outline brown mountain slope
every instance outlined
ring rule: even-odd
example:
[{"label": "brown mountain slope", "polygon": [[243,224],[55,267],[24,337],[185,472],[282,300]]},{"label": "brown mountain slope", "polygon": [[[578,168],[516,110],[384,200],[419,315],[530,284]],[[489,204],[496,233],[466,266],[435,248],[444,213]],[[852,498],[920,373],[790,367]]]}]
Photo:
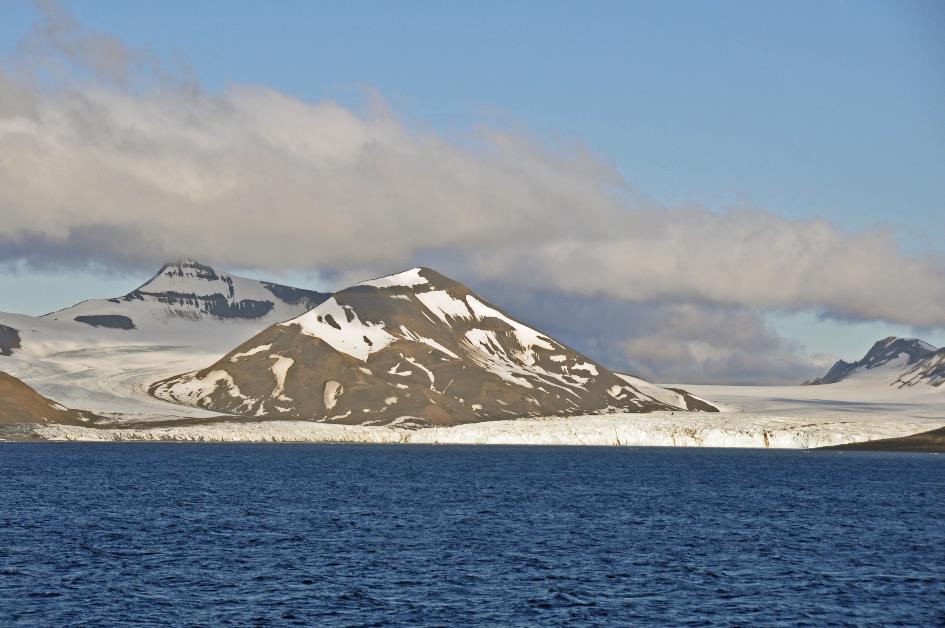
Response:
[{"label": "brown mountain slope", "polygon": [[97,417],[91,413],[69,409],[41,395],[20,380],[4,372],[0,372],[0,425],[7,425],[31,423],[53,423],[73,425],[87,425]]}]

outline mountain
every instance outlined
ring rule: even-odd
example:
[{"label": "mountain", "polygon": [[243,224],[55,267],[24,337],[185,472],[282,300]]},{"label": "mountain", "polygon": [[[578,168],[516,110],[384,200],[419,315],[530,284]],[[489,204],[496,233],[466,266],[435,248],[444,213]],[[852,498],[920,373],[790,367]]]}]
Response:
[{"label": "mountain", "polygon": [[861,360],[851,363],[841,360],[835,363],[823,377],[804,383],[810,385],[832,384],[844,381],[877,382],[898,387],[905,387],[923,385],[937,386],[945,382],[945,349],[938,349],[922,340],[892,337],[877,341]]},{"label": "mountain", "polygon": [[901,387],[909,387],[924,384],[929,386],[938,387],[945,384],[945,348],[936,351],[913,365],[901,375],[894,385]]},{"label": "mountain", "polygon": [[328,294],[245,278],[218,271],[197,261],[184,259],[164,265],[153,277],[140,287],[119,298],[87,301],[45,316],[57,320],[70,319],[90,326],[126,330],[135,329],[139,323],[135,321],[134,314],[161,318],[263,320],[286,320],[314,307],[328,298]]},{"label": "mountain", "polygon": [[178,321],[228,321],[248,323],[258,331],[270,324],[295,317],[327,299],[329,294],[244,278],[215,270],[211,267],[192,260],[179,260],[164,265],[152,278],[138,288],[119,298],[89,300],[39,317],[0,313],[0,355],[8,355],[31,344],[48,344],[52,350],[59,345],[71,347],[97,343],[99,339],[107,338],[114,343],[154,335],[147,332],[156,332],[173,343],[175,334],[167,328]]},{"label": "mountain", "polygon": [[119,298],[90,300],[41,316],[0,313],[0,368],[30,383],[37,391],[66,405],[85,408],[98,413],[135,414],[141,419],[171,411],[181,414],[182,409],[159,402],[146,393],[150,382],[187,370],[198,368],[274,323],[297,317],[328,298],[328,294],[239,277],[189,259],[166,264],[140,287]]},{"label": "mountain", "polygon": [[302,316],[272,326],[236,348],[209,367],[156,382],[149,391],[158,398],[220,412],[277,418],[300,418],[351,424],[445,425],[524,416],[575,415],[607,411],[639,412],[685,409],[680,395],[660,398],[619,377],[568,347],[512,318],[460,284],[428,268],[415,268],[401,273],[369,281],[341,291]]},{"label": "mountain", "polygon": [[33,423],[54,423],[70,425],[84,425],[97,418],[92,413],[69,409],[41,395],[20,380],[4,372],[0,372],[0,425],[7,425]]}]

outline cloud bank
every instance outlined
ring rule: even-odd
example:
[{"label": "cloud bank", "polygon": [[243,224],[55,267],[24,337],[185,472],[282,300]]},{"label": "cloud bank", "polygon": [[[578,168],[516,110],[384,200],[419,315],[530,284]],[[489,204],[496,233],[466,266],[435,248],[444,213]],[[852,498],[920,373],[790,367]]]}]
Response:
[{"label": "cloud bank", "polygon": [[[24,40],[20,65],[0,72],[0,260],[24,260],[36,266],[99,264],[138,269],[186,254],[226,267],[317,270],[356,279],[396,270],[426,259],[440,259],[458,278],[473,284],[501,286],[506,293],[559,295],[558,301],[591,299],[633,309],[625,325],[613,320],[608,344],[646,375],[675,375],[673,364],[698,364],[705,373],[722,364],[763,373],[744,356],[761,349],[786,365],[781,375],[798,370],[797,352],[764,329],[754,312],[760,308],[815,309],[829,316],[931,326],[945,325],[945,286],[942,260],[905,254],[886,230],[847,232],[827,222],[788,220],[763,211],[743,210],[716,213],[700,207],[669,207],[640,198],[612,165],[583,148],[553,149],[508,132],[482,128],[457,141],[402,123],[378,101],[359,112],[332,102],[307,102],[259,85],[237,85],[212,93],[190,80],[169,80],[151,56],[126,49],[118,40],[85,33],[53,5],[44,5],[45,22]],[[651,331],[646,338],[617,330],[635,323]],[[737,327],[742,337],[719,337],[719,330]],[[42,67],[42,74],[24,72],[23,67]]]}]

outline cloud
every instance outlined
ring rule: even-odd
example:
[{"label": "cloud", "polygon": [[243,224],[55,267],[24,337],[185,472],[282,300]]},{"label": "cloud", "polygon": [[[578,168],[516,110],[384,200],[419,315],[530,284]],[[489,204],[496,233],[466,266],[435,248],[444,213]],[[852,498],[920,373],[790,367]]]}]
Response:
[{"label": "cloud", "polygon": [[834,360],[825,365],[822,356],[808,356],[803,348],[780,337],[764,324],[763,320],[756,312],[742,308],[700,306],[696,305],[671,305],[654,307],[647,319],[650,325],[636,328],[634,336],[620,342],[628,363],[628,369],[662,381],[723,384],[762,384],[774,381],[799,383],[821,374]]},{"label": "cloud", "polygon": [[[942,259],[903,253],[890,231],[848,231],[821,220],[790,220],[758,210],[710,211],[701,207],[668,207],[641,197],[611,164],[581,147],[549,147],[509,132],[481,128],[455,141],[406,125],[375,99],[361,112],[330,101],[307,102],[259,85],[234,85],[221,92],[207,91],[191,80],[176,80],[147,53],[132,50],[114,38],[86,33],[54,4],[43,3],[44,22],[24,40],[17,65],[0,73],[0,260],[24,260],[36,266],[108,265],[139,269],[185,254],[225,266],[280,270],[316,270],[348,280],[394,271],[426,259],[437,259],[461,281],[506,287],[508,293],[548,292],[563,300],[613,303],[613,310],[633,313],[626,323],[614,320],[600,350],[633,358],[627,363],[642,372],[676,377],[669,362],[696,364],[704,373],[769,372],[753,361],[765,350],[794,376],[804,361],[759,322],[755,309],[814,309],[827,316],[933,326],[945,326],[945,286]],[[43,81],[23,71],[25,67],[42,67]],[[738,338],[724,333],[730,326],[740,326]],[[615,332],[623,325],[638,325],[638,331]]]},{"label": "cloud", "polygon": [[146,51],[132,49],[119,39],[109,35],[89,32],[85,29],[55,0],[33,0],[31,4],[35,7],[41,18],[34,28],[22,38],[18,46],[18,61],[27,72],[39,71],[51,74],[53,78],[66,78],[76,74],[93,79],[98,79],[128,87],[142,72],[151,75],[160,75],[167,79],[171,77],[162,68],[157,58]]},{"label": "cloud", "polygon": [[515,316],[570,344],[575,349],[592,356],[608,367],[659,382],[729,384],[799,383],[822,374],[837,358],[833,356],[809,355],[803,347],[779,337],[758,312],[747,308],[696,304],[638,303],[602,296],[585,297],[554,291],[523,290],[503,283],[482,283],[474,286],[480,293]]},{"label": "cloud", "polygon": [[629,189],[611,166],[585,152],[557,153],[508,134],[483,130],[467,145],[453,144],[431,133],[409,129],[381,108],[361,115],[332,102],[307,103],[259,86],[237,86],[221,94],[159,86],[139,95],[109,87],[81,85],[49,94],[2,76],[0,92],[20,94],[0,109],[0,257],[26,256],[39,263],[62,257],[80,263],[84,257],[147,265],[180,254],[197,254],[222,264],[273,268],[355,269],[370,274],[403,267],[425,253],[448,250],[471,276],[586,295],[600,294],[638,302],[654,301],[748,307],[815,308],[836,316],[926,325],[945,324],[945,288],[940,261],[903,254],[889,232],[877,231],[847,233],[824,221],[792,221],[759,211],[712,212],[699,207],[673,208],[628,201]]}]

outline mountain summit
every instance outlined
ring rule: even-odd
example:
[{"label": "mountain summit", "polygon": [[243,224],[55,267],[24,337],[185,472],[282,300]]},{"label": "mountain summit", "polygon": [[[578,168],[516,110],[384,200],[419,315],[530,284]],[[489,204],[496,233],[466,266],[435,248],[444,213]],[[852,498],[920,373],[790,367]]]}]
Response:
[{"label": "mountain summit", "polygon": [[328,294],[245,278],[223,272],[218,272],[212,267],[190,259],[182,259],[164,265],[159,272],[143,285],[119,299],[109,299],[113,304],[138,300],[163,304],[165,312],[187,318],[214,317],[224,319],[255,319],[282,312],[294,316],[301,310],[311,309],[328,298]]},{"label": "mountain summit", "polygon": [[247,320],[262,319],[264,323],[288,319],[314,307],[328,298],[328,294],[245,278],[218,271],[211,267],[189,258],[167,263],[147,282],[122,297],[100,300],[91,300],[48,314],[44,317],[59,320],[69,319],[95,327],[118,329],[134,329],[140,325],[139,319],[228,319]]},{"label": "mountain summit", "polygon": [[848,380],[878,379],[887,384],[902,387],[914,386],[920,384],[937,386],[945,382],[945,349],[939,349],[921,340],[913,338],[899,338],[890,336],[875,343],[862,359],[852,363],[839,359],[823,377],[804,383],[811,385],[831,384]]},{"label": "mountain summit", "polygon": [[640,412],[685,409],[690,401],[702,409],[717,409],[685,394],[671,395],[680,405],[673,405],[625,381],[584,356],[511,317],[460,284],[428,268],[416,268],[362,283],[341,291],[307,313],[264,330],[208,368],[157,382],[150,390],[158,398],[222,412],[244,415],[322,420],[351,424],[391,424],[442,425],[527,416],[574,415],[605,411]]},{"label": "mountain summit", "polygon": [[90,299],[40,317],[0,312],[0,367],[30,383],[41,393],[70,406],[87,408],[98,413],[125,412],[128,407],[141,407],[137,399],[143,397],[147,413],[161,406],[146,394],[147,387],[156,380],[199,367],[275,323],[297,317],[327,299],[328,294],[239,277],[193,260],[182,259],[165,264],[147,281],[124,296],[108,299]]}]

